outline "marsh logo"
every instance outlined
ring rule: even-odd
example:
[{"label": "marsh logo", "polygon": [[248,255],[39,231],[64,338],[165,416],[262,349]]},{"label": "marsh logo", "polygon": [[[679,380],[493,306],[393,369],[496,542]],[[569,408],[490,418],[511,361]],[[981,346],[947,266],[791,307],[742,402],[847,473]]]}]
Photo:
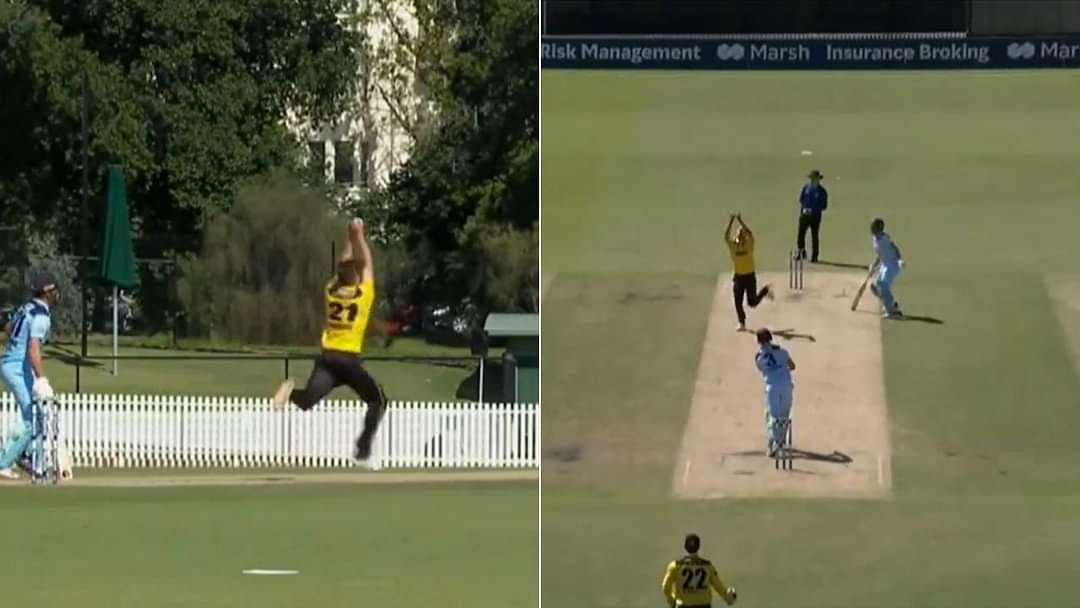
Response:
[{"label": "marsh logo", "polygon": [[1008,45],[1006,51],[1008,57],[1013,60],[1028,59],[1032,59],[1035,54],[1035,46],[1032,42],[1018,43],[1013,42]]},{"label": "marsh logo", "polygon": [[717,57],[722,61],[741,61],[745,56],[745,47],[741,44],[736,43],[731,45],[725,44],[720,44],[717,48]]}]

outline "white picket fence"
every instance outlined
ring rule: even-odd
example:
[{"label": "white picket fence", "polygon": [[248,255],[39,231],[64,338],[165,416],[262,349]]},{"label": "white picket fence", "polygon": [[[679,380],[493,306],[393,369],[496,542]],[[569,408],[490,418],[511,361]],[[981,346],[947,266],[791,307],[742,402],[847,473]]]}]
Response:
[{"label": "white picket fence", "polygon": [[[70,450],[75,467],[353,467],[352,452],[356,436],[362,431],[365,407],[361,401],[325,400],[306,412],[293,406],[283,411],[275,410],[268,399],[185,396],[62,394],[57,396],[62,442]],[[539,408],[534,404],[391,402],[377,434],[370,463],[376,468],[408,469],[461,468],[533,468],[538,466]],[[0,437],[7,438],[19,422],[12,394],[0,393]]]}]

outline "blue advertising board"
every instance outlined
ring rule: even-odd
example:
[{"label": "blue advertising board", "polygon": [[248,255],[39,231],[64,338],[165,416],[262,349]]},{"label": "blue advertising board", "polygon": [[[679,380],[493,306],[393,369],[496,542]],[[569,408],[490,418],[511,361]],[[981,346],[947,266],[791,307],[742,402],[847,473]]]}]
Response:
[{"label": "blue advertising board", "polygon": [[917,37],[861,39],[843,38],[784,39],[774,37],[713,39],[698,37],[675,38],[625,37],[543,37],[541,67],[551,69],[850,69],[987,69],[1080,67],[1080,35],[1070,36],[987,37],[942,38],[929,36],[922,38]]}]

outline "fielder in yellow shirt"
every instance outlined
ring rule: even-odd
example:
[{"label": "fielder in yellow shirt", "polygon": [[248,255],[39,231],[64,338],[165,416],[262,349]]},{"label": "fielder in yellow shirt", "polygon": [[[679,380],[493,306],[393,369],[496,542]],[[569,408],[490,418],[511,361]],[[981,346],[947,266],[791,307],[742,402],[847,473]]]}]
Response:
[{"label": "fielder in yellow shirt", "polygon": [[324,292],[326,319],[321,339],[321,351],[315,362],[306,387],[302,389],[294,389],[294,380],[288,379],[279,388],[274,397],[274,406],[281,408],[291,401],[304,411],[309,410],[337,386],[347,385],[357,393],[367,406],[363,431],[356,441],[354,455],[358,461],[370,458],[373,440],[386,408],[387,400],[382,387],[361,364],[361,354],[375,296],[373,260],[361,219],[351,221],[348,228],[348,242],[339,261],[336,276],[327,283]]},{"label": "fielder in yellow shirt", "polygon": [[[766,285],[759,291],[757,287],[754,259],[754,248],[755,244],[754,235],[743,221],[740,214],[730,215],[729,223],[724,234],[725,241],[731,254],[734,269],[733,284],[734,303],[738,320],[738,331],[746,330],[746,315],[743,305],[744,296],[748,305],[752,308],[756,307],[764,297],[773,298],[770,286]],[[735,221],[738,221],[739,227],[733,239],[731,234]]]},{"label": "fielder in yellow shirt", "polygon": [[675,608],[710,608],[713,591],[729,605],[735,604],[737,597],[735,589],[727,586],[719,577],[715,567],[707,560],[697,555],[700,548],[700,538],[695,534],[688,534],[685,538],[684,545],[687,555],[669,563],[662,581],[662,592],[670,607]]}]

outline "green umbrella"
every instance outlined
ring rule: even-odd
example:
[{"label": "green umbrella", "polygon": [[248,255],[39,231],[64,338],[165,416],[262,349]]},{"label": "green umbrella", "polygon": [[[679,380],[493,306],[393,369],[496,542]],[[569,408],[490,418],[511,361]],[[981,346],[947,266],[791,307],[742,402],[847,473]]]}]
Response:
[{"label": "green umbrella", "polygon": [[113,374],[117,374],[118,334],[118,311],[119,289],[135,287],[139,282],[135,269],[127,200],[125,177],[121,169],[113,167],[109,169],[106,212],[100,269],[100,275],[103,280],[113,286]]}]

